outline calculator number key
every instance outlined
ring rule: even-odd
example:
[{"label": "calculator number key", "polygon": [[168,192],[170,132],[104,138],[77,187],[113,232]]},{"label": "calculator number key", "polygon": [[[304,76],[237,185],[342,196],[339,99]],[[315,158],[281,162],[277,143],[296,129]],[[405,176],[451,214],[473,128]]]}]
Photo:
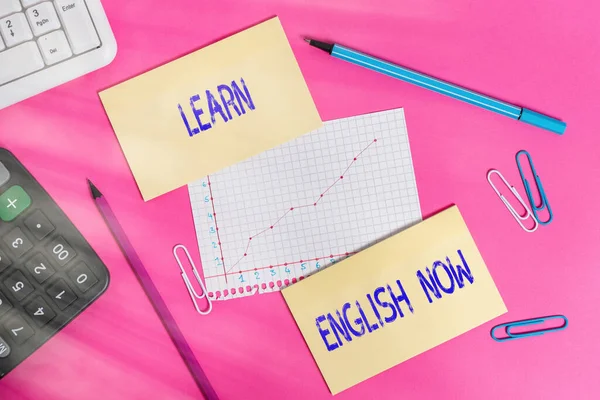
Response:
[{"label": "calculator number key", "polygon": [[37,296],[31,303],[24,307],[27,313],[34,321],[37,325],[41,327],[45,325],[53,319],[56,315],[56,314],[41,297]]},{"label": "calculator number key", "polygon": [[[6,183],[10,180],[10,173],[3,163],[0,162],[0,186],[4,185]],[[2,50],[1,46],[3,46],[0,43],[0,50]],[[1,43],[1,38],[0,41]],[[1,5],[0,7],[1,9]]]},{"label": "calculator number key", "polygon": [[30,283],[20,271],[17,271],[4,280],[4,284],[17,300],[20,301],[26,297],[35,290]]},{"label": "calculator number key", "polygon": [[76,253],[70,246],[63,237],[59,236],[52,241],[48,247],[51,256],[59,265],[63,266],[67,264],[71,259],[75,257]]},{"label": "calculator number key", "polygon": [[25,220],[25,224],[28,229],[34,236],[37,240],[41,240],[54,230],[55,228],[48,219],[40,210],[36,210]]},{"label": "calculator number key", "polygon": [[2,359],[7,357],[10,355],[10,351],[11,351],[10,347],[2,337],[0,337],[0,359]]},{"label": "calculator number key", "polygon": [[3,239],[6,244],[16,259],[20,257],[33,247],[31,241],[25,236],[20,228],[16,227],[7,234]]},{"label": "calculator number key", "polygon": [[42,254],[38,254],[30,260],[25,263],[26,268],[32,275],[37,282],[41,284],[47,280],[51,276],[55,273],[55,271]]},{"label": "calculator number key", "polygon": [[68,275],[71,280],[79,290],[84,293],[85,292],[98,282],[98,280],[91,270],[88,267],[85,263],[81,262],[68,272]]},{"label": "calculator number key", "polygon": [[22,318],[18,316],[14,316],[4,325],[7,336],[11,338],[16,344],[21,344],[28,340],[32,336],[34,335],[34,331]]},{"label": "calculator number key", "polygon": [[11,262],[5,254],[1,251],[0,252],[0,273],[2,273],[9,265],[10,267]]},{"label": "calculator number key", "polygon": [[60,279],[46,291],[57,306],[62,310],[64,310],[77,299],[77,297],[64,280]]},{"label": "calculator number key", "polygon": [[12,306],[8,301],[4,295],[0,292],[0,317],[1,317],[12,308]]}]

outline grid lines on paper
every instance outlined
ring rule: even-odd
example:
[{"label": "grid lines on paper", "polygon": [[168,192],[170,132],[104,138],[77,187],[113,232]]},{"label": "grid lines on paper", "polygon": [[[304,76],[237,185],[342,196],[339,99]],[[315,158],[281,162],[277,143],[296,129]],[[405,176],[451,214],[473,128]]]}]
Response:
[{"label": "grid lines on paper", "polygon": [[211,299],[225,299],[278,290],[357,252],[421,220],[419,202],[403,110],[397,109],[326,122],[322,128],[190,184],[189,189],[206,286]]}]

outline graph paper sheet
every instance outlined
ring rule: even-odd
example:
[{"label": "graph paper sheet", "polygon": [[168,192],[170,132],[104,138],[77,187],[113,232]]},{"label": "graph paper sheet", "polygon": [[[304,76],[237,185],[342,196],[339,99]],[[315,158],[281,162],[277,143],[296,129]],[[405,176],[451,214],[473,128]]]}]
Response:
[{"label": "graph paper sheet", "polygon": [[189,191],[208,296],[214,300],[222,300],[279,290],[323,269],[420,221],[421,214],[403,109],[396,109],[326,122],[322,128],[190,184]]}]

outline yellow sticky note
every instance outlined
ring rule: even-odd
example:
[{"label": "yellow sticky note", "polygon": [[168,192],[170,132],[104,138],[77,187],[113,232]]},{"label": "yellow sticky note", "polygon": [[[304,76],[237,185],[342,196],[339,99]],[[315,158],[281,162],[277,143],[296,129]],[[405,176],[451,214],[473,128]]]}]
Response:
[{"label": "yellow sticky note", "polygon": [[335,394],[507,312],[506,308],[498,291],[458,209],[454,206],[339,263],[283,290],[284,297],[306,341],[331,392]]},{"label": "yellow sticky note", "polygon": [[265,22],[101,92],[100,97],[144,199],[148,200],[320,127],[322,123],[278,18],[274,18]]}]

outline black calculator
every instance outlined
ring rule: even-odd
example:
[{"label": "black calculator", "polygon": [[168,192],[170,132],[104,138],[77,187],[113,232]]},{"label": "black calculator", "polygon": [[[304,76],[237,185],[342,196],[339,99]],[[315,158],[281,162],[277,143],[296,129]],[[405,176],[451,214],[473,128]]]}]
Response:
[{"label": "black calculator", "polygon": [[92,248],[73,224],[37,181],[8,150],[0,148],[0,379],[12,370],[78,315],[105,291],[109,282],[108,270]]}]

